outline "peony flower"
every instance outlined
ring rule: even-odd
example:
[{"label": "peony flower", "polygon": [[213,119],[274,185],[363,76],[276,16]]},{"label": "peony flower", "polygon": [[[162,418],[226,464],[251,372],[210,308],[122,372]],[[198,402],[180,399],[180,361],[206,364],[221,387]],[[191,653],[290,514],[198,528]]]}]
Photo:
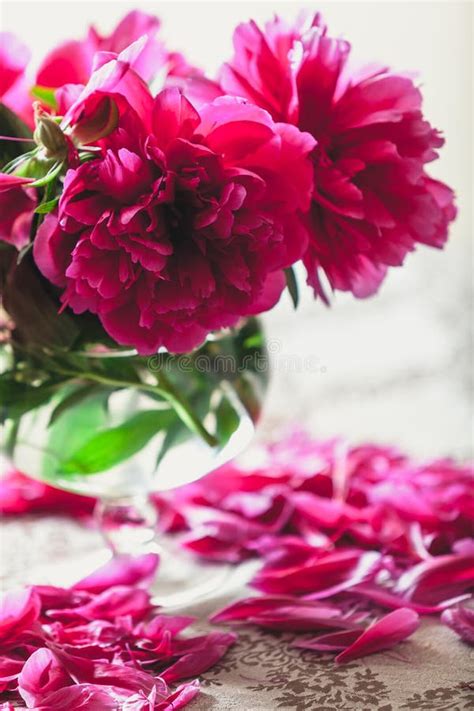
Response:
[{"label": "peony flower", "polygon": [[313,152],[314,190],[309,220],[311,237],[303,260],[308,273],[308,282],[319,296],[328,301],[320,277],[323,272],[333,290],[351,291],[357,297],[367,297],[377,290],[389,267],[401,265],[407,253],[420,243],[441,249],[447,238],[448,225],[456,215],[452,191],[444,184],[429,177],[425,170],[426,163],[434,160],[444,140],[423,116],[421,93],[410,78],[381,67],[356,73],[349,61],[351,47],[348,42],[330,37],[320,17],[316,15],[308,28],[302,21],[290,26],[277,17],[261,28],[254,22],[238,25],[234,35],[234,57],[220,69],[219,84],[196,78],[187,83],[190,99],[207,100],[220,92],[243,97],[269,111],[276,121],[287,121],[312,134],[318,142]]},{"label": "peony flower", "polygon": [[28,82],[25,73],[26,69],[31,57],[31,53],[27,46],[11,33],[7,32],[0,32],[0,66],[2,67],[0,75],[0,102],[17,114],[31,127],[33,124],[32,119],[31,98],[29,94]]},{"label": "peony flower", "polygon": [[34,181],[33,179],[0,173],[0,240],[20,249],[28,243],[30,238],[30,231],[33,215],[36,205],[36,198],[34,190],[28,188],[28,184]]},{"label": "peony flower", "polygon": [[8,93],[21,78],[30,59],[30,52],[26,46],[22,43],[11,33],[4,32],[0,32],[0,61],[2,65],[2,71],[0,77],[0,97],[4,103],[7,103]]},{"label": "peony flower", "polygon": [[34,248],[35,261],[45,277],[63,289],[62,302],[76,313],[95,312],[106,330],[119,344],[134,346],[142,354],[151,354],[163,346],[174,352],[186,352],[201,344],[210,331],[233,325],[243,316],[259,313],[275,305],[285,285],[283,270],[302,256],[308,243],[302,214],[309,206],[313,175],[308,157],[315,140],[294,127],[275,123],[266,112],[234,98],[223,97],[197,112],[175,87],[164,90],[154,101],[135,72],[126,51],[98,69],[67,115],[71,127],[84,106],[105,91],[118,101],[120,117],[117,129],[101,141],[101,155],[67,172],[57,214],[50,214],[39,229]]},{"label": "peony flower", "polygon": [[175,55],[170,56],[157,36],[161,21],[156,17],[138,10],[130,12],[119,22],[110,35],[101,35],[92,25],[84,39],[67,41],[51,51],[43,60],[37,73],[36,80],[37,85],[49,87],[62,87],[67,84],[87,84],[93,68],[96,52],[119,53],[135,41],[143,36],[147,39],[134,63],[134,69],[147,81],[153,78]]}]

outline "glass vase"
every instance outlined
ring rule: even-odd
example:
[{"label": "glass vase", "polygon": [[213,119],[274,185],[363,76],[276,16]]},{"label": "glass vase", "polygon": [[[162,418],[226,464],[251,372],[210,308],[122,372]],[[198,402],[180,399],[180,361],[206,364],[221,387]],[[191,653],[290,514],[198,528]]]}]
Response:
[{"label": "glass vase", "polygon": [[[187,355],[172,355],[166,352],[143,358],[132,352],[99,346],[78,351],[12,349],[7,356],[11,361],[12,392],[16,390],[17,397],[7,396],[4,408],[5,431],[2,447],[17,469],[52,486],[96,498],[95,518],[112,555],[137,554],[153,551],[159,553],[160,561],[153,590],[157,602],[169,606],[183,605],[206,594],[222,580],[226,566],[197,563],[181,547],[178,537],[157,535],[157,509],[152,500],[152,494],[176,488],[197,480],[243,451],[252,438],[261,411],[268,380],[268,360],[263,332],[257,319],[250,319],[236,328],[211,336],[201,348]],[[89,573],[77,563],[77,579]],[[49,582],[63,584],[53,570]]]}]

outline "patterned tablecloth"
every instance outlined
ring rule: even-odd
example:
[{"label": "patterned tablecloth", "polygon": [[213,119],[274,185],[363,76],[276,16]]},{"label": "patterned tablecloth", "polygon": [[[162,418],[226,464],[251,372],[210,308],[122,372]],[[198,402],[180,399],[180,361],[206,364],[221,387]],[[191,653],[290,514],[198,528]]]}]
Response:
[{"label": "patterned tablecloth", "polygon": [[[327,711],[465,711],[474,708],[474,676],[473,651],[458,640],[454,633],[434,620],[425,620],[420,630],[408,641],[395,649],[340,666],[334,664],[332,657],[290,648],[291,635],[263,632],[253,629],[241,629],[237,643],[220,662],[203,676],[202,693],[189,707],[193,711]],[[40,582],[36,576],[42,565],[77,559],[90,550],[99,549],[102,541],[97,533],[67,519],[26,517],[19,520],[4,520],[0,542],[2,586],[10,586],[18,582]],[[221,586],[217,595],[186,610],[200,619],[197,627],[205,627],[208,615],[233,600],[248,594],[243,583],[248,571],[242,568],[231,572],[225,586]]]}]

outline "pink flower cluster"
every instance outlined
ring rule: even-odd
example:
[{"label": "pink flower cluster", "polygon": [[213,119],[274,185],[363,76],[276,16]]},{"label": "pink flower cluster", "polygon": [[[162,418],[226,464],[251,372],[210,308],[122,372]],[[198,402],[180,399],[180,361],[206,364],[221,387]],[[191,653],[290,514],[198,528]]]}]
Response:
[{"label": "pink flower cluster", "polygon": [[67,172],[57,214],[49,215],[39,230],[33,247],[36,263],[47,279],[64,289],[62,301],[77,313],[96,312],[106,330],[119,343],[136,347],[140,353],[154,353],[162,346],[173,352],[185,352],[200,344],[211,330],[234,325],[244,315],[255,314],[274,305],[286,283],[282,271],[302,255],[307,242],[301,214],[310,202],[311,166],[303,161],[314,145],[314,139],[291,126],[276,124],[266,112],[234,98],[217,99],[197,112],[177,88],[166,88],[154,100],[123,53],[99,69],[66,116],[73,123],[106,87],[117,99],[121,114],[118,130],[102,140],[102,156]]},{"label": "pink flower cluster", "polygon": [[[446,459],[420,464],[394,449],[373,445],[352,447],[340,440],[317,442],[297,431],[281,441],[253,454],[252,467],[229,464],[199,481],[156,498],[163,531],[185,533],[184,546],[205,558],[236,563],[251,556],[260,556],[263,564],[250,583],[261,595],[242,600],[215,614],[213,622],[257,625],[263,629],[319,634],[316,638],[296,640],[295,645],[321,652],[335,652],[339,663],[387,648],[409,636],[418,626],[418,615],[437,615],[469,644],[474,643],[473,611],[464,606],[474,586],[474,485],[473,468]],[[0,487],[0,511],[6,514],[40,509],[43,501],[53,511],[55,490],[35,491],[25,478],[13,472]],[[94,501],[62,493],[55,510],[79,514]],[[391,612],[379,618],[379,608],[387,608]]]},{"label": "pink flower cluster", "polygon": [[[107,38],[92,28],[84,40],[67,42],[46,56],[35,79],[41,90],[53,91],[66,139],[75,145],[74,158],[60,184],[59,208],[45,219],[35,238],[34,257],[42,275],[60,289],[62,308],[95,314],[113,340],[148,355],[163,347],[173,352],[186,352],[201,344],[210,332],[234,325],[242,318],[274,307],[286,285],[285,270],[302,260],[315,293],[328,301],[320,276],[324,272],[332,290],[348,290],[360,298],[375,293],[390,266],[400,265],[417,243],[442,248],[455,213],[452,190],[426,173],[425,165],[436,158],[443,140],[423,116],[421,95],[411,79],[382,67],[357,73],[349,60],[350,44],[330,37],[319,15],[290,26],[277,17],[262,29],[252,22],[238,26],[234,37],[235,55],[213,82],[175,53],[168,52],[157,37],[158,19],[137,11],[129,14]],[[27,186],[15,185],[16,213],[0,219],[0,238],[20,247],[28,241],[34,204]],[[6,73],[0,87],[8,105],[22,114],[22,106],[9,95],[21,80],[28,57],[28,51],[9,36],[3,47]],[[146,84],[159,74],[168,86],[155,96]],[[99,130],[81,131],[83,120]]]},{"label": "pink flower cluster", "polygon": [[372,64],[364,69],[357,68],[351,60],[351,46],[347,41],[331,37],[320,15],[316,14],[291,25],[276,17],[261,29],[254,21],[239,25],[234,34],[234,57],[221,68],[217,84],[199,77],[191,79],[188,92],[198,100],[223,93],[241,96],[266,109],[276,120],[288,122],[311,134],[318,141],[312,155],[314,170],[313,200],[308,218],[310,238],[303,260],[308,273],[308,281],[318,296],[328,300],[319,276],[324,273],[332,290],[350,291],[357,297],[367,297],[377,290],[389,266],[399,266],[417,243],[439,248],[446,242],[448,224],[456,215],[452,192],[446,185],[427,176],[425,165],[434,160],[444,140],[422,115],[422,95],[410,77],[394,73],[385,66]]},{"label": "pink flower cluster", "polygon": [[[235,640],[235,634],[214,632],[205,635],[180,637],[179,633],[193,622],[192,617],[163,615],[151,604],[150,596],[144,587],[157,568],[159,556],[147,554],[137,558],[123,556],[115,559],[89,577],[79,582],[70,589],[36,586],[5,594],[0,605],[0,692],[22,708],[38,711],[63,711],[67,708],[101,711],[108,709],[126,708],[132,711],[175,711],[187,705],[199,692],[198,680],[187,681],[171,690],[168,685],[201,674],[223,656]],[[6,711],[13,707],[8,700],[0,708]]]}]

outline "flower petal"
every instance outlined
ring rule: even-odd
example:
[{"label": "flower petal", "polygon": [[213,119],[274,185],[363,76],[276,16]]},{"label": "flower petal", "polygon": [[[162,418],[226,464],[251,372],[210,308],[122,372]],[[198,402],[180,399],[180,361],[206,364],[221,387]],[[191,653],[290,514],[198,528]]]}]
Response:
[{"label": "flower petal", "polygon": [[149,553],[138,556],[126,555],[115,555],[106,564],[73,585],[73,589],[87,591],[93,593],[100,593],[114,586],[122,586],[139,584],[145,584],[151,580],[155,574],[159,563],[159,556],[154,553]]},{"label": "flower petal", "polygon": [[353,642],[343,651],[336,658],[336,662],[341,663],[353,660],[394,646],[408,637],[418,629],[420,623],[418,614],[412,610],[405,608],[400,609],[389,613],[374,623],[368,628]]}]

